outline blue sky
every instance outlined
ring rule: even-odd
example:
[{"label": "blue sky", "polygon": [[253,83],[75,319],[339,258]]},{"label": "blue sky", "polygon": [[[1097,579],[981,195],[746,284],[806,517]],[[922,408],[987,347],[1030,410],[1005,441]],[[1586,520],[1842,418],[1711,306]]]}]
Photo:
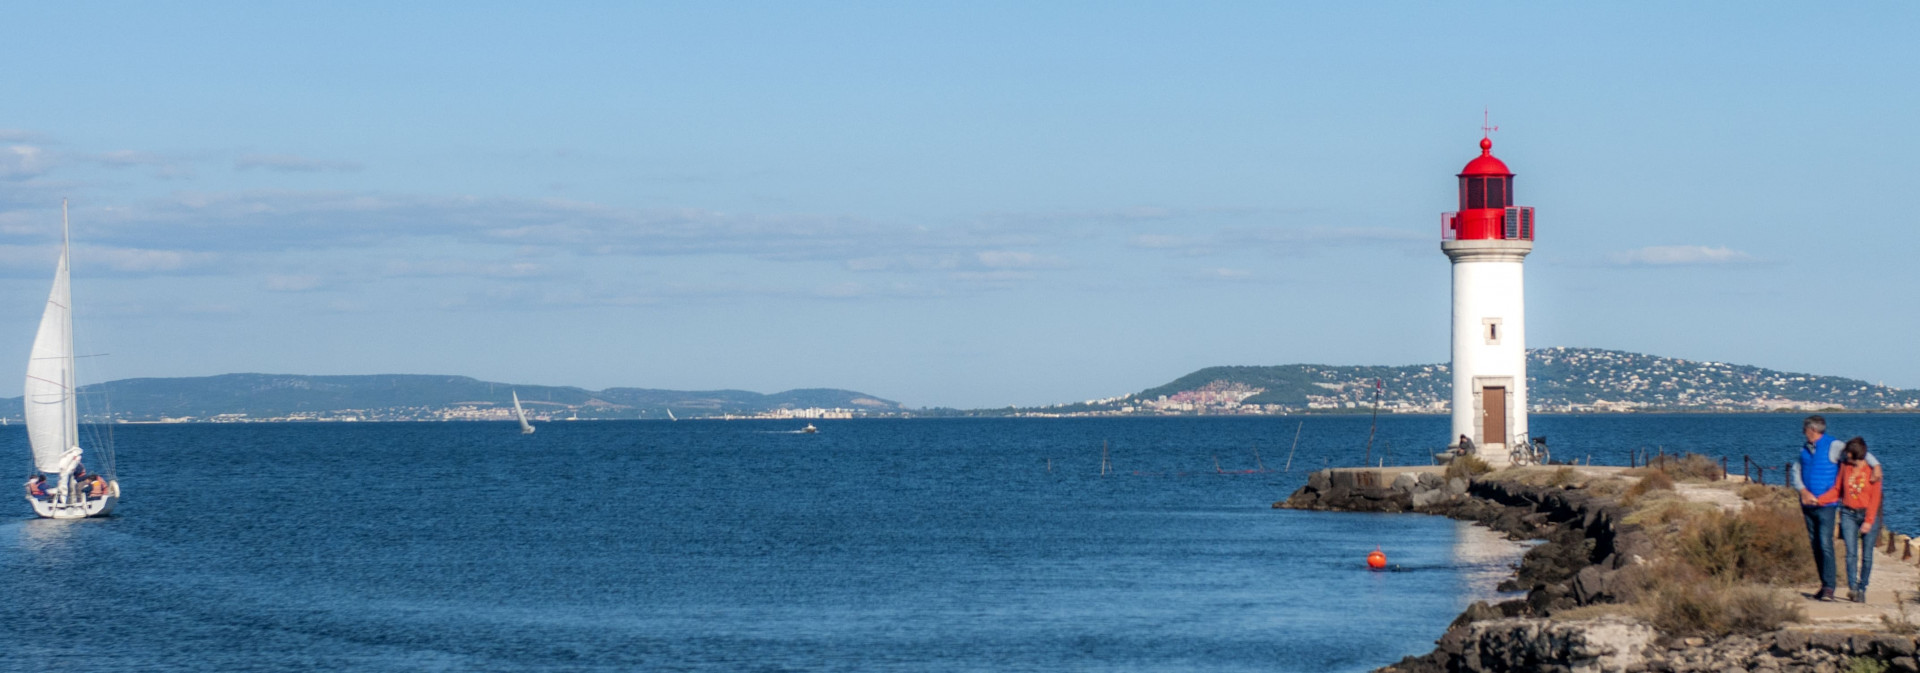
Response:
[{"label": "blue sky", "polygon": [[15,319],[0,335],[0,373],[21,371],[52,267],[60,197],[72,198],[79,329],[92,379],[228,373],[451,373],[519,383],[690,389],[844,387],[924,406],[1035,405],[1133,392],[1207,365],[1288,363],[1405,364],[1447,359],[1448,267],[1437,247],[1438,213],[1454,208],[1454,173],[1475,154],[1483,106],[1493,109],[1496,152],[1516,170],[1519,202],[1540,209],[1539,243],[1527,266],[1530,345],[1603,347],[1849,376],[1920,388],[1920,361],[1911,356],[1920,282],[1912,193],[1920,177],[1918,9],[1911,5],[1356,3],[926,3],[373,4],[57,4],[13,8],[0,83],[0,313]]}]

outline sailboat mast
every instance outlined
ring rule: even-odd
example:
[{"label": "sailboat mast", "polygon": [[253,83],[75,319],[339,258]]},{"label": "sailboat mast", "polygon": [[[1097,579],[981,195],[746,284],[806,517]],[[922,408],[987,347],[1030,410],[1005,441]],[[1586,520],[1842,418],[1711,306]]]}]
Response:
[{"label": "sailboat mast", "polygon": [[68,283],[67,309],[64,313],[64,344],[67,361],[65,381],[66,388],[65,407],[65,424],[62,430],[67,448],[73,448],[78,446],[77,413],[77,365],[73,344],[73,331],[70,248],[70,230],[67,199],[62,200],[62,249],[60,265]]}]

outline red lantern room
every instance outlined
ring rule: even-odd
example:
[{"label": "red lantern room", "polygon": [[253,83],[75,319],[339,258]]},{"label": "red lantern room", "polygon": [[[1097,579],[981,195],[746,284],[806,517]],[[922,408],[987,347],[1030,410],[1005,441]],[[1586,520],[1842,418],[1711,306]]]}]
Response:
[{"label": "red lantern room", "polygon": [[1491,154],[1492,141],[1484,136],[1480,143],[1481,155],[1468,162],[1459,176],[1459,211],[1444,213],[1442,219],[1442,240],[1519,240],[1532,241],[1534,237],[1534,211],[1532,207],[1514,206],[1513,174],[1503,162]]}]

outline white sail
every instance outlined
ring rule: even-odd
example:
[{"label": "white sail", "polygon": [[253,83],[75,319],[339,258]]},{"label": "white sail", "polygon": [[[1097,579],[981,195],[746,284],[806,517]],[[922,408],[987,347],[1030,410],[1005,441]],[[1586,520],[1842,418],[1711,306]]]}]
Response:
[{"label": "white sail", "polygon": [[48,473],[65,473],[79,462],[77,419],[74,390],[74,368],[69,260],[63,204],[63,242],[52,287],[32,349],[25,382],[23,402],[25,420],[37,470]]},{"label": "white sail", "polygon": [[517,417],[521,428],[522,434],[530,434],[534,432],[534,427],[530,425],[526,415],[517,397],[517,391],[512,392],[514,408]]}]

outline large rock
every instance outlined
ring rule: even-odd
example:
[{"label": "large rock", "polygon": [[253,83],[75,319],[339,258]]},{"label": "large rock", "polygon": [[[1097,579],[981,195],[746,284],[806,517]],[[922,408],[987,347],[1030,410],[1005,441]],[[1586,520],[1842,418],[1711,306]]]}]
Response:
[{"label": "large rock", "polygon": [[1417,510],[1422,510],[1447,501],[1454,496],[1443,490],[1422,490],[1414,493],[1411,499],[1412,507]]},{"label": "large rock", "polygon": [[1474,622],[1466,626],[1453,661],[1447,662],[1446,670],[1468,670],[1486,673],[1518,673],[1523,671],[1562,670],[1572,673],[1619,673],[1644,667],[1658,635],[1653,627],[1641,621],[1618,617],[1606,617],[1594,620],[1564,621],[1527,618]]}]

